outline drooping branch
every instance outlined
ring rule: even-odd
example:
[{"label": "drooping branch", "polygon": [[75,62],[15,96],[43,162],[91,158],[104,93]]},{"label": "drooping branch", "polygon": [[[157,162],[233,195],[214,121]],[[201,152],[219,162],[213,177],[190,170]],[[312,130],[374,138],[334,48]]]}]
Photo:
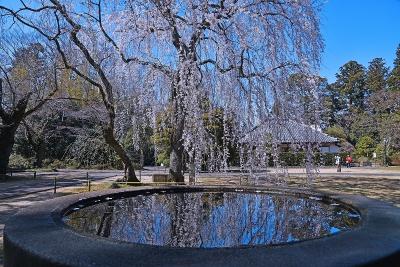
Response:
[{"label": "drooping branch", "polygon": [[141,59],[136,57],[126,57],[124,53],[120,48],[113,38],[111,37],[105,29],[103,23],[101,5],[101,0],[97,0],[99,1],[96,3],[92,3],[97,6],[98,13],[98,17],[90,16],[98,22],[99,26],[100,29],[106,39],[114,48],[118,53],[123,61],[126,63],[135,63],[144,66],[149,66],[155,69],[160,71],[169,76],[171,75],[172,71],[169,67],[159,63],[147,61]]}]

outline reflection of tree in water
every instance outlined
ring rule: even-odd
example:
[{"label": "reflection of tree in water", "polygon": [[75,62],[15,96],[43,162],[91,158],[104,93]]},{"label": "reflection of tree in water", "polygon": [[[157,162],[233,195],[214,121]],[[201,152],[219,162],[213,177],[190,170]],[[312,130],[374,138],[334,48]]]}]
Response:
[{"label": "reflection of tree in water", "polygon": [[296,240],[316,238],[331,233],[331,229],[346,229],[354,225],[355,220],[351,218],[349,211],[339,206],[334,206],[310,199],[276,195],[227,192],[223,193],[200,192],[196,193],[164,194],[156,194],[112,201],[85,208],[69,215],[67,223],[78,230],[129,242],[178,247],[227,247],[232,246],[282,243]]},{"label": "reflection of tree in water", "polygon": [[97,208],[86,208],[73,212],[67,216],[66,223],[73,228],[83,232],[91,233],[107,237],[109,236],[111,227],[112,217],[114,213],[114,201],[109,201],[111,202],[102,203],[95,206]]}]

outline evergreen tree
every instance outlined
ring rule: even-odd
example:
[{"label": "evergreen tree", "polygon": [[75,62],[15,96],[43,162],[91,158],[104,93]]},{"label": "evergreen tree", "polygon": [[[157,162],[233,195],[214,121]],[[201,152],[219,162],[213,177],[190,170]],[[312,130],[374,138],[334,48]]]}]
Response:
[{"label": "evergreen tree", "polygon": [[369,64],[366,76],[366,88],[368,89],[369,93],[372,93],[382,91],[386,89],[386,80],[388,76],[389,70],[383,58],[374,58]]},{"label": "evergreen tree", "polygon": [[336,124],[340,121],[339,117],[340,111],[340,95],[338,91],[333,88],[335,87],[331,84],[326,84],[326,85],[321,92],[321,96],[323,108],[323,111],[321,115],[322,125],[323,128],[331,127]]},{"label": "evergreen tree", "polygon": [[340,97],[341,107],[345,114],[356,111],[363,110],[365,105],[365,99],[367,95],[366,84],[366,78],[365,69],[362,65],[355,61],[350,61],[338,69],[340,70],[336,75],[336,81],[334,85],[335,90],[339,91]]},{"label": "evergreen tree", "polygon": [[388,84],[389,90],[394,91],[400,91],[400,43],[399,45],[396,52],[396,57],[394,61],[394,65],[387,82]]},{"label": "evergreen tree", "polygon": [[355,154],[360,157],[371,157],[375,149],[375,143],[373,139],[369,136],[365,135],[367,136],[362,136],[357,143],[356,146]]}]

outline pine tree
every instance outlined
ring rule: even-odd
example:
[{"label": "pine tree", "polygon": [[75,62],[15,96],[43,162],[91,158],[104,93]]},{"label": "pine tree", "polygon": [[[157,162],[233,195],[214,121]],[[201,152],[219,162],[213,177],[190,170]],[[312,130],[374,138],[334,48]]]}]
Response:
[{"label": "pine tree", "polygon": [[340,95],[341,109],[346,113],[364,109],[365,103],[365,99],[367,95],[366,84],[366,80],[365,69],[362,65],[355,61],[350,61],[338,69],[340,71],[336,75],[336,81],[334,84],[334,89],[338,91]]},{"label": "pine tree", "polygon": [[369,93],[373,93],[385,90],[386,88],[386,80],[388,76],[389,70],[383,58],[374,58],[370,63],[369,61],[369,65],[366,76],[366,88],[368,89]]},{"label": "pine tree", "polygon": [[387,82],[389,90],[394,91],[400,91],[400,43],[399,45],[396,52],[396,57],[394,61],[394,65]]},{"label": "pine tree", "polygon": [[322,125],[323,128],[331,127],[336,124],[339,123],[340,119],[339,117],[340,111],[340,95],[338,91],[333,88],[335,87],[331,84],[326,84],[326,85],[323,89],[321,95],[323,110],[321,115]]}]

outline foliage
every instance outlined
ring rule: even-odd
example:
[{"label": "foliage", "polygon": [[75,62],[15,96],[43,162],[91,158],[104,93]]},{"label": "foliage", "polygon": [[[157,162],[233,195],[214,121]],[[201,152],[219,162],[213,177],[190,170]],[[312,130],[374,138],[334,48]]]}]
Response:
[{"label": "foliage", "polygon": [[[333,136],[340,138],[342,149],[349,143],[356,146],[356,156],[361,157],[370,157],[374,149],[377,151],[377,156],[381,162],[383,158],[383,142],[387,142],[388,145],[387,150],[391,153],[396,153],[400,148],[400,92],[398,89],[398,83],[400,75],[400,45],[398,47],[393,68],[391,71],[382,58],[376,58],[371,61],[367,69],[355,61],[351,61],[342,66],[339,71],[335,82],[326,86],[322,98],[325,109],[321,117],[327,133]],[[336,127],[341,126],[340,130]]]},{"label": "foliage", "polygon": [[333,137],[335,137],[342,141],[343,139],[343,141],[347,139],[347,136],[345,132],[344,128],[338,125],[334,125],[330,127],[329,126],[326,130],[325,128],[325,132],[329,135]]},{"label": "foliage", "polygon": [[395,166],[400,166],[400,152],[395,152],[397,153],[393,153],[390,157],[389,159],[391,164]]},{"label": "foliage", "polygon": [[[287,166],[304,166],[305,164],[306,156],[306,152],[282,152],[280,155],[280,160],[282,165]],[[338,154],[328,153],[314,153],[312,160],[318,166],[335,166],[335,156]],[[347,153],[343,152],[338,155],[341,157],[343,163]],[[271,161],[268,165],[273,166],[272,162]]]},{"label": "foliage", "polygon": [[386,65],[385,61],[381,58],[376,58],[369,62],[368,68],[366,76],[366,88],[367,88],[369,92],[377,92],[382,91],[386,89],[387,77],[388,77],[389,69]]},{"label": "foliage", "polygon": [[365,84],[366,84],[365,77],[365,69],[362,65],[355,61],[350,61],[341,67],[336,75],[336,81],[333,86],[334,86],[334,90],[338,91],[340,95],[339,106],[344,111],[343,115],[346,116],[353,112],[361,110],[364,108],[364,101],[367,95]]},{"label": "foliage", "polygon": [[152,137],[152,141],[154,142],[156,153],[156,163],[159,165],[163,164],[164,166],[169,167],[169,157],[171,149],[170,136],[171,138],[171,127],[168,118],[168,114],[164,112],[160,112],[156,118],[156,123],[154,133]]},{"label": "foliage", "polygon": [[12,154],[10,157],[9,167],[11,168],[18,169],[28,169],[33,168],[33,164],[34,160],[33,158],[27,158],[22,156],[18,154]]},{"label": "foliage", "polygon": [[364,157],[371,158],[372,156],[372,154],[375,150],[375,141],[369,136],[362,136],[358,141],[356,145],[355,154],[356,156],[360,157]]},{"label": "foliage", "polygon": [[394,91],[400,91],[400,43],[396,51],[396,57],[394,61],[394,65],[387,82],[388,84],[389,90]]}]

